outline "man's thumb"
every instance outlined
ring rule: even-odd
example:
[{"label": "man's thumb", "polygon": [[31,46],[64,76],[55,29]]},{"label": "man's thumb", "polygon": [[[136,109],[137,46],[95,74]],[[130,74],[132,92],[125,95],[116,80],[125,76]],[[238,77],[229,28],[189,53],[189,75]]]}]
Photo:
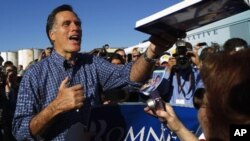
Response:
[{"label": "man's thumb", "polygon": [[68,87],[69,77],[67,76],[61,83],[59,89],[65,88]]}]

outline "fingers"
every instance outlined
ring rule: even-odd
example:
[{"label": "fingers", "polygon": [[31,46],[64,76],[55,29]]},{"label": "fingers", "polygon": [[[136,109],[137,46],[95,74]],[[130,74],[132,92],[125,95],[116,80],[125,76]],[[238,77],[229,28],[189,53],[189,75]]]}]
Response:
[{"label": "fingers", "polygon": [[168,118],[172,116],[175,116],[175,113],[172,107],[172,106],[167,103],[164,102],[165,106],[165,110],[166,108],[165,112],[164,110],[156,110],[154,111],[149,108],[150,107],[145,107],[144,110],[145,112],[151,115],[163,118]]},{"label": "fingers", "polygon": [[86,97],[85,98],[83,86],[80,84],[76,84],[78,85],[75,85],[69,88],[73,91],[74,91],[76,98],[79,97],[80,99],[80,101],[84,101]]},{"label": "fingers", "polygon": [[71,89],[75,91],[79,90],[83,90],[83,86],[80,84],[78,84],[71,87]]},{"label": "fingers", "polygon": [[175,131],[179,131],[182,126],[182,125],[175,113],[173,108],[172,107],[172,106],[167,103],[163,103],[165,104],[165,109],[167,110],[163,111],[165,110],[156,110],[154,111],[149,108],[150,107],[146,107],[145,106],[144,111],[147,113],[158,118],[161,122],[165,123],[169,128],[171,130]]},{"label": "fingers", "polygon": [[82,107],[84,104],[84,102],[86,98],[83,93],[80,93],[76,95],[75,100],[75,108],[73,109],[78,109]]},{"label": "fingers", "polygon": [[193,51],[188,51],[185,53],[193,55],[194,54],[196,53]]},{"label": "fingers", "polygon": [[83,102],[79,102],[75,107],[75,109],[79,109],[80,108],[84,105]]},{"label": "fingers", "polygon": [[151,50],[151,51],[155,53],[155,55],[160,55],[165,51],[171,48],[177,40],[177,38],[172,36],[161,37],[155,36],[154,35],[150,37],[149,40],[151,43],[149,47]]},{"label": "fingers", "polygon": [[75,85],[71,87],[68,86],[69,84],[68,85],[69,81],[69,77],[66,77],[61,83],[60,87],[58,88],[62,90],[60,91],[64,91],[65,95],[70,95],[74,97],[75,97],[76,101],[81,102],[85,100],[84,91],[83,86],[80,84]]},{"label": "fingers", "polygon": [[74,92],[73,94],[75,95],[76,101],[81,102],[83,102],[85,99],[86,98],[84,94],[84,90],[82,85],[80,84],[76,84],[78,85],[75,85],[69,88]]},{"label": "fingers", "polygon": [[156,113],[152,111],[149,107],[145,107],[144,110],[145,112],[152,116],[157,117]]},{"label": "fingers", "polygon": [[[61,83],[59,88],[68,88],[69,86],[68,85],[69,81],[69,77],[67,76]],[[83,89],[83,86],[80,84],[76,84],[78,85],[75,85],[69,88],[71,88],[71,89],[76,91],[79,90]]]},{"label": "fingers", "polygon": [[82,95],[84,93],[83,88],[84,87],[80,84],[75,85],[71,87],[68,86],[69,84],[68,85],[69,81],[69,77],[66,77],[61,83],[59,89],[60,91],[68,94],[78,95]]},{"label": "fingers", "polygon": [[69,77],[66,77],[61,83],[59,89],[60,89],[68,87]]},{"label": "fingers", "polygon": [[173,108],[172,107],[172,106],[167,103],[165,103],[165,107],[167,112],[167,116],[171,117],[169,116],[173,117],[176,117],[176,115]]},{"label": "fingers", "polygon": [[201,47],[201,46],[196,46],[195,45],[194,50],[197,51],[202,48]]},{"label": "fingers", "polygon": [[81,84],[77,84],[70,87],[69,84],[70,80],[69,77],[66,77],[61,83],[59,89],[55,102],[56,104],[54,105],[57,105],[61,111],[61,112],[65,112],[73,109],[77,109],[81,108],[84,104],[84,102],[86,98],[84,93],[84,89],[82,85]]},{"label": "fingers", "polygon": [[167,49],[171,48],[173,44],[177,41],[177,38],[170,36],[166,38],[161,38],[154,36],[152,36],[149,38],[150,42],[151,42],[156,45],[158,46],[165,47]]}]

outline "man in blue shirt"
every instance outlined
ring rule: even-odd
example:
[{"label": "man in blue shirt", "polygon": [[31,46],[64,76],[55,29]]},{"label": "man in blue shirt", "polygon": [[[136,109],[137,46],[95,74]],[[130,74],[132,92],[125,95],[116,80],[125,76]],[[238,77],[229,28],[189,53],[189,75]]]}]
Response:
[{"label": "man in blue shirt", "polygon": [[166,39],[157,38],[152,36],[150,39],[151,43],[147,50],[136,62],[123,65],[114,65],[99,57],[77,53],[80,51],[82,32],[81,21],[70,5],[63,5],[54,9],[48,17],[46,28],[47,35],[53,46],[52,54],[44,59],[33,65],[28,69],[23,77],[20,87],[18,95],[17,105],[13,121],[13,133],[18,140],[32,140],[36,139],[51,140],[65,140],[69,131],[76,125],[86,126],[89,114],[90,107],[101,103],[100,100],[100,90],[109,90],[115,88],[136,87],[142,82],[150,76],[154,65],[156,56],[168,49],[174,44],[176,38],[171,36]]}]

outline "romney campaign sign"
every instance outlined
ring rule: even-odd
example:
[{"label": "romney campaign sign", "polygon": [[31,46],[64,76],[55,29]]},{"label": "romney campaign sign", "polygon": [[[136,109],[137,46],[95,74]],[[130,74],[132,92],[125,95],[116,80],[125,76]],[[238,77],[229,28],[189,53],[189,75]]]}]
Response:
[{"label": "romney campaign sign", "polygon": [[[142,103],[126,103],[128,104],[110,105],[95,107],[92,109],[89,123],[88,128],[88,135],[92,137],[88,140],[95,141],[153,141],[163,141],[167,140],[178,141],[178,137],[173,133],[168,130],[166,126],[161,123],[158,119],[145,113],[143,109],[146,105]],[[174,109],[177,115],[187,128],[194,133],[198,130],[199,124],[197,118],[197,112],[194,108],[173,106]]]}]

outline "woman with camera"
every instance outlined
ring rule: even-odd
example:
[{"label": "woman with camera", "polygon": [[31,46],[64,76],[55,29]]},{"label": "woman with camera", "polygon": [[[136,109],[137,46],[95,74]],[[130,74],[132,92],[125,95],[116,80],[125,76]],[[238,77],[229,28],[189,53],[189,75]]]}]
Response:
[{"label": "woman with camera", "polygon": [[[226,141],[230,140],[230,134],[229,130],[230,126],[237,125],[246,125],[250,123],[250,94],[250,74],[249,76],[250,68],[249,62],[250,56],[250,49],[246,49],[237,52],[231,55],[226,53],[221,52],[216,54],[212,54],[211,56],[206,58],[206,60],[202,66],[201,71],[201,76],[205,86],[206,92],[194,96],[194,105],[198,110],[198,117],[205,136],[206,140],[211,141]],[[195,141],[199,139],[187,129],[181,122],[178,118],[170,105],[166,103],[165,105],[166,111],[158,110],[154,111],[146,106],[145,112],[167,121],[166,123],[169,129],[176,133],[181,140]]]}]

